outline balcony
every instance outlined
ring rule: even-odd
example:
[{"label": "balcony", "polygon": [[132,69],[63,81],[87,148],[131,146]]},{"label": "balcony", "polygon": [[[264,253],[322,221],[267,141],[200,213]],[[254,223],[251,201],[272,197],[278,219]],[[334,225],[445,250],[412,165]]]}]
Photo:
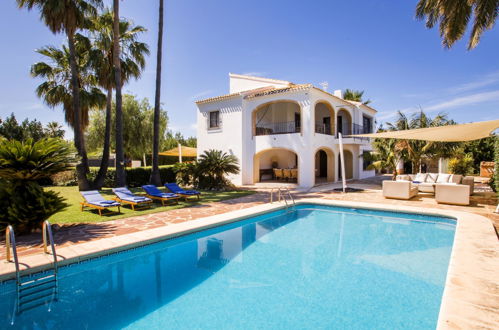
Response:
[{"label": "balcony", "polygon": [[366,127],[358,124],[352,124],[352,127],[343,127],[343,132],[337,132],[336,136],[338,139],[338,133],[342,133],[343,137],[347,137],[362,140],[369,140],[369,138],[363,137],[355,137],[350,135],[363,134],[368,134],[372,133],[371,127],[367,126]]},{"label": "balcony", "polygon": [[289,121],[287,122],[270,122],[258,124],[255,128],[255,135],[259,136],[264,135],[285,134],[296,133],[300,133],[301,129],[299,122],[295,121]]},{"label": "balcony", "polygon": [[329,135],[334,135],[334,127],[331,127],[331,124],[328,124],[320,122],[316,122],[315,125],[315,133],[317,133]]}]

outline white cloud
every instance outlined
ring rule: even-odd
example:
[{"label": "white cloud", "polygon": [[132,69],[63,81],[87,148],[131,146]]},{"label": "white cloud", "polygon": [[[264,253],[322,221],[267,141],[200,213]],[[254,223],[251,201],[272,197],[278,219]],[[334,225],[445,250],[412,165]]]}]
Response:
[{"label": "white cloud", "polygon": [[484,87],[492,85],[498,82],[499,82],[499,71],[497,71],[485,75],[474,81],[464,84],[451,88],[448,89],[449,92],[458,93],[460,93],[473,90]]},{"label": "white cloud", "polygon": [[467,96],[458,97],[429,106],[422,108],[426,111],[441,111],[446,109],[453,108],[466,105],[471,105],[485,102],[490,101],[499,101],[499,89],[494,91],[486,92],[472,94]]}]

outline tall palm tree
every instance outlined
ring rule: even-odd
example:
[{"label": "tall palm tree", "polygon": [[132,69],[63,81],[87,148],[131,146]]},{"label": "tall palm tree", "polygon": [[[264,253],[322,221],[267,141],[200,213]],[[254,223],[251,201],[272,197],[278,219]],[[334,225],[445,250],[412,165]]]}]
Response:
[{"label": "tall palm tree", "polygon": [[65,132],[62,127],[59,123],[55,121],[48,122],[45,128],[45,134],[53,138],[63,138]]},{"label": "tall palm tree", "polygon": [[161,78],[161,73],[162,49],[163,27],[163,0],[159,0],[159,13],[157,55],[156,80],[155,101],[154,112],[153,135],[152,169],[151,174],[150,180],[151,184],[161,185],[161,181],[159,169],[159,162],[160,118],[160,100]]},{"label": "tall palm tree", "polygon": [[113,20],[113,63],[116,94],[116,168],[116,186],[121,187],[126,185],[126,179],[125,164],[123,142],[123,124],[122,101],[122,84],[121,71],[120,48],[119,37],[120,39],[120,31],[119,0],[113,0],[113,11],[114,15]]},{"label": "tall palm tree", "polygon": [[356,90],[346,89],[343,96],[343,99],[358,102],[360,102],[366,105],[370,103],[372,102],[369,100],[363,101],[363,97],[364,91],[360,91]]},{"label": "tall palm tree", "polygon": [[[113,36],[114,26],[114,14],[107,9],[102,15],[93,18],[90,30],[94,48],[91,53],[92,61],[99,85],[106,90],[107,95],[106,100],[106,108],[104,142],[103,151],[100,168],[94,182],[94,188],[100,189],[104,183],[108,167],[110,150],[111,129],[112,94],[115,87],[115,82],[113,62],[114,58],[114,40]],[[121,81],[123,85],[133,78],[139,78],[145,66],[145,55],[149,55],[149,48],[146,44],[137,40],[139,35],[148,30],[141,26],[134,26],[131,20],[121,19],[119,27],[120,32],[119,37],[120,46],[121,50],[120,55]]]},{"label": "tall palm tree", "polygon": [[69,60],[71,71],[71,84],[73,97],[72,97],[74,116],[73,120],[74,132],[74,143],[80,157],[80,161],[76,168],[80,190],[86,190],[90,188],[89,182],[86,176],[89,170],[88,161],[85,145],[84,135],[82,130],[80,102],[80,89],[78,83],[78,70],[76,56],[75,42],[74,38],[78,29],[85,25],[88,16],[92,16],[96,15],[97,10],[102,4],[102,0],[15,0],[20,8],[27,8],[29,11],[36,7],[40,12],[40,17],[53,33],[58,33],[63,32],[68,36]]},{"label": "tall palm tree", "polygon": [[455,42],[461,39],[466,31],[469,23],[472,20],[471,32],[467,47],[470,50],[477,46],[484,31],[492,29],[498,16],[499,10],[499,0],[419,0],[416,9],[416,18],[420,20],[425,20],[427,28],[432,28],[438,24],[443,44],[445,48],[451,48]]},{"label": "tall palm tree", "polygon": [[39,62],[32,65],[31,70],[31,76],[45,79],[37,88],[36,92],[39,97],[43,99],[46,104],[51,107],[62,106],[65,116],[65,120],[75,132],[75,136],[78,135],[84,136],[84,131],[88,125],[89,110],[103,107],[105,100],[105,96],[97,86],[96,88],[97,80],[91,69],[89,57],[90,41],[85,37],[77,33],[74,38],[75,42],[76,56],[76,62],[78,74],[78,79],[79,111],[77,112],[74,106],[74,94],[72,86],[72,73],[69,47],[64,45],[61,49],[51,46],[46,46],[36,51],[48,60]]},{"label": "tall palm tree", "polygon": [[394,180],[397,175],[397,167],[398,163],[401,158],[400,152],[397,147],[397,141],[394,139],[374,139],[373,143],[373,147],[375,151],[371,153],[372,163],[368,167],[368,169],[375,169],[379,170],[386,169],[392,172],[392,179]]}]

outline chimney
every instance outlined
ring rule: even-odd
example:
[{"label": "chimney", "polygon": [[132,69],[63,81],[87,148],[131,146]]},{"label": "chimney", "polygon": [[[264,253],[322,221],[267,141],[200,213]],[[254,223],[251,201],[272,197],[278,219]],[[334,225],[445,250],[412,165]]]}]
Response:
[{"label": "chimney", "polygon": [[342,99],[343,99],[343,97],[342,90],[334,90],[333,95]]}]

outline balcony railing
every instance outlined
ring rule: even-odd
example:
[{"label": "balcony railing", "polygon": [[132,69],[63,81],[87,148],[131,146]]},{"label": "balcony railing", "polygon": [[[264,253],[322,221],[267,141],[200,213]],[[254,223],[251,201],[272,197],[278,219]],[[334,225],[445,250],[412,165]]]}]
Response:
[{"label": "balcony railing", "polygon": [[316,122],[315,125],[315,132],[317,133],[329,135],[333,135],[334,133],[334,127],[335,126],[331,127],[331,124],[327,124],[319,122]]},{"label": "balcony railing", "polygon": [[[366,126],[365,128],[364,126],[357,124],[352,124],[352,127],[344,127],[343,132],[341,132],[343,137],[349,137],[350,135],[361,134],[367,134],[372,133],[371,127]],[[355,139],[365,140],[369,140],[369,138],[363,137],[352,137]],[[336,137],[338,137],[338,134],[336,134]]]},{"label": "balcony railing", "polygon": [[285,122],[261,123],[256,125],[255,135],[269,135],[280,134],[299,133],[301,130],[299,123],[295,121]]}]

